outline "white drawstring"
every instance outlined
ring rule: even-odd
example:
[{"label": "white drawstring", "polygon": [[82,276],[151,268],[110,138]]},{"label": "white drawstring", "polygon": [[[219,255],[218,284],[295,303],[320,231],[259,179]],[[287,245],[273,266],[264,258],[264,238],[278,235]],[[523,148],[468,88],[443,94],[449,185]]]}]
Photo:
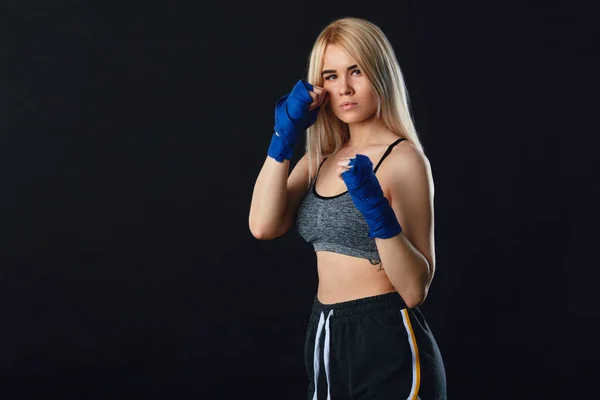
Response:
[{"label": "white drawstring", "polygon": [[314,354],[314,391],[313,400],[317,400],[318,379],[320,366],[320,338],[323,327],[325,325],[324,361],[324,363],[327,381],[327,400],[331,400],[330,389],[329,364],[330,340],[330,318],[333,313],[331,309],[325,322],[323,312],[321,313],[315,339]]},{"label": "white drawstring", "polygon": [[331,400],[330,389],[329,363],[330,356],[329,358],[330,352],[330,318],[333,313],[333,310],[330,310],[325,325],[326,329],[325,333],[324,354],[324,363],[327,381],[327,388],[328,392],[327,396],[327,400]]},{"label": "white drawstring", "polygon": [[314,391],[313,400],[317,400],[317,387],[319,371],[320,366],[319,359],[320,361],[319,346],[319,340],[320,336],[323,326],[324,321],[324,317],[323,313],[321,313],[317,329],[314,348],[314,356],[313,360],[314,372]]}]

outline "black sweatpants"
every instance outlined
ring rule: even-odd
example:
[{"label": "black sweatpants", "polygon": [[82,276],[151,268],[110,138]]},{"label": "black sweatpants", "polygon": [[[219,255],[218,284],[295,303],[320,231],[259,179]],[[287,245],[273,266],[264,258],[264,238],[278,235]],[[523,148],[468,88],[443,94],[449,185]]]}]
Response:
[{"label": "black sweatpants", "polygon": [[305,344],[305,363],[309,381],[308,400],[349,400],[397,400],[401,399],[446,400],[446,378],[441,354],[433,336],[419,308],[407,308],[397,291],[380,295],[327,305],[323,304],[315,297],[308,325]]}]

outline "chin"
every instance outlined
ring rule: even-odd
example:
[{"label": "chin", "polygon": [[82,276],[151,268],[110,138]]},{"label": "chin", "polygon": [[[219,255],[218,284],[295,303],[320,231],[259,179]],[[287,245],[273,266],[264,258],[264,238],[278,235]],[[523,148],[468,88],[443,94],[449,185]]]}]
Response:
[{"label": "chin", "polygon": [[364,121],[368,119],[369,118],[368,114],[367,116],[363,115],[351,115],[345,114],[347,115],[337,115],[337,118],[343,122],[347,124],[350,124]]}]

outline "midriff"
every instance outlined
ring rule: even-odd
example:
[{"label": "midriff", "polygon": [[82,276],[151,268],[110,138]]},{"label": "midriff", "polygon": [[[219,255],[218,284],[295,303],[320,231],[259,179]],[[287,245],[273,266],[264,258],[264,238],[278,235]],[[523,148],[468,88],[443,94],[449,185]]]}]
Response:
[{"label": "midriff", "polygon": [[396,291],[394,287],[389,280],[382,264],[374,265],[367,259],[350,256],[327,251],[316,251],[317,260],[318,282],[317,299],[324,304],[332,304]]}]

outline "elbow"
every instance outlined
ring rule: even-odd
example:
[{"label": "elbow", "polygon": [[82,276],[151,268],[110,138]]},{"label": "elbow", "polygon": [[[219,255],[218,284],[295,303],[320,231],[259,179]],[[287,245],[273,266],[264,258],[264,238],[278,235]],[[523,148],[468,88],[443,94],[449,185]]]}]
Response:
[{"label": "elbow", "polygon": [[249,229],[253,237],[259,240],[269,240],[270,238],[266,231],[258,227],[254,226],[250,223],[249,228]]},{"label": "elbow", "polygon": [[432,276],[431,269],[427,263],[427,272],[423,272],[419,278],[406,290],[403,296],[402,296],[408,308],[415,308],[420,306],[423,304],[427,297]]},{"label": "elbow", "polygon": [[249,229],[254,238],[261,240],[273,240],[281,235],[265,226],[253,224],[252,222],[249,222]]},{"label": "elbow", "polygon": [[415,308],[421,306],[424,302],[427,296],[427,292],[428,292],[427,288],[423,287],[419,287],[417,288],[413,288],[400,294],[405,303],[408,308]]},{"label": "elbow", "polygon": [[262,233],[254,228],[250,227],[250,232],[254,238],[260,240],[264,240],[263,237],[264,237]]},{"label": "elbow", "polygon": [[260,240],[271,240],[275,238],[275,236],[267,234],[262,231],[258,231],[254,230],[251,229],[251,232],[254,238]]},{"label": "elbow", "polygon": [[418,307],[422,305],[425,299],[425,296],[419,296],[411,295],[409,296],[403,296],[404,301],[407,307],[410,308],[414,308]]},{"label": "elbow", "polygon": [[266,240],[266,236],[264,228],[259,224],[256,223],[251,214],[249,217],[248,222],[248,227],[250,232],[254,238],[261,240]]}]

